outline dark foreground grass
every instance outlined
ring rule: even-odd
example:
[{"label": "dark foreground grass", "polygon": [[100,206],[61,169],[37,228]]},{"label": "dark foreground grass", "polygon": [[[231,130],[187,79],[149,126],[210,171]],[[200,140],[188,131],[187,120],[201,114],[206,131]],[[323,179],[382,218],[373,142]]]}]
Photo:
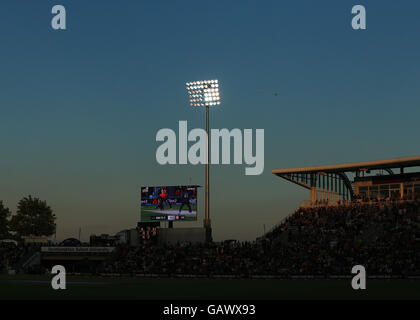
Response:
[{"label": "dark foreground grass", "polygon": [[304,299],[420,299],[420,280],[368,280],[366,291],[356,291],[351,288],[350,280],[236,280],[202,279],[154,279],[120,278],[80,277],[67,277],[67,290],[54,291],[50,283],[51,277],[39,276],[0,276],[0,299],[135,299],[148,300],[152,299],[163,300],[209,300],[230,299],[263,300]]}]

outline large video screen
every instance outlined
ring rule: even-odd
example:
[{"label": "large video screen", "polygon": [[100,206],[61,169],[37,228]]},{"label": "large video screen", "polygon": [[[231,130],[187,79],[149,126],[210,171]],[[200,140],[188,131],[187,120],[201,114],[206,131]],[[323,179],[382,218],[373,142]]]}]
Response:
[{"label": "large video screen", "polygon": [[141,221],[144,222],[171,221],[197,221],[197,190],[198,186],[192,185],[194,186],[165,186],[143,187],[141,189]]}]

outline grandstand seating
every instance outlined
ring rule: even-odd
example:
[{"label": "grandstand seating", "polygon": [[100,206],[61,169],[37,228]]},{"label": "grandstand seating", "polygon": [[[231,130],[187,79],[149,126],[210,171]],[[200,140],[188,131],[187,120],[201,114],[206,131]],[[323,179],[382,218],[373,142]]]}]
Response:
[{"label": "grandstand seating", "polygon": [[355,202],[340,206],[322,206],[310,208],[300,208],[257,242],[253,243],[227,243],[200,245],[185,244],[161,246],[146,244],[138,248],[123,248],[118,259],[111,264],[106,265],[101,272],[126,273],[225,275],[245,277],[255,275],[274,275],[278,276],[309,275],[321,276],[332,275],[349,275],[352,267],[358,264],[364,265],[370,275],[378,275],[401,276],[420,275],[420,237],[420,201],[406,201],[404,202],[378,202],[371,204]]},{"label": "grandstand seating", "polygon": [[[314,276],[320,277],[350,275],[352,267],[359,264],[364,265],[369,275],[404,277],[413,276],[420,276],[420,201],[410,201],[364,203],[356,201],[343,205],[308,207],[298,209],[257,241],[241,243],[233,241],[201,244],[181,243],[174,245],[160,245],[146,241],[138,247],[119,246],[110,256],[95,267],[95,273],[104,274],[156,275],[161,276],[193,276],[269,277]],[[14,246],[0,249],[0,267],[7,260],[9,267],[18,262],[20,258],[30,253],[28,249]]]}]

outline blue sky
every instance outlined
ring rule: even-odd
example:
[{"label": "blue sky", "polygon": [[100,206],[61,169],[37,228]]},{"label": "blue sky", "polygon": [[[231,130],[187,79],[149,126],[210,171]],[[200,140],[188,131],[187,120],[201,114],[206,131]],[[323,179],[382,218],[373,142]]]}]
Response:
[{"label": "blue sky", "polygon": [[[420,4],[414,1],[238,1],[127,1],[17,1],[5,0],[0,3],[0,139],[2,150],[0,161],[0,198],[14,211],[18,200],[29,193],[48,201],[58,216],[58,237],[76,236],[80,226],[86,239],[91,233],[112,233],[135,225],[139,218],[139,191],[141,185],[204,183],[204,168],[200,166],[160,166],[155,162],[156,132],[162,128],[177,129],[179,120],[187,120],[190,128],[204,127],[204,110],[189,108],[184,85],[187,81],[218,78],[221,84],[223,104],[210,112],[213,128],[265,129],[265,173],[259,177],[244,176],[244,166],[212,166],[212,221],[216,240],[229,238],[251,240],[279,221],[309,196],[305,191],[272,175],[271,169],[418,155],[419,125],[420,46],[418,40]],[[60,3],[67,8],[67,31],[54,31],[51,27],[51,7]],[[354,31],[351,27],[351,7],[356,4],[365,5],[367,12],[367,31]],[[188,226],[200,226],[203,218],[202,209],[198,222]]]}]

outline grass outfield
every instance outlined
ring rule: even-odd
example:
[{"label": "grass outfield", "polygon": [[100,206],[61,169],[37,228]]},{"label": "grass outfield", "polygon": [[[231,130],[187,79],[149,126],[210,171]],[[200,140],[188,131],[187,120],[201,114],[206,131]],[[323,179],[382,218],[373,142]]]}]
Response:
[{"label": "grass outfield", "polygon": [[350,280],[238,280],[192,279],[150,279],[128,278],[76,277],[67,277],[67,290],[54,291],[51,287],[50,282],[51,277],[41,276],[12,276],[0,275],[0,300],[9,299],[135,299],[148,300],[152,299],[161,300],[205,300],[234,299],[267,300],[298,299],[420,299],[420,280],[367,280],[367,291],[356,291],[351,288]]}]

